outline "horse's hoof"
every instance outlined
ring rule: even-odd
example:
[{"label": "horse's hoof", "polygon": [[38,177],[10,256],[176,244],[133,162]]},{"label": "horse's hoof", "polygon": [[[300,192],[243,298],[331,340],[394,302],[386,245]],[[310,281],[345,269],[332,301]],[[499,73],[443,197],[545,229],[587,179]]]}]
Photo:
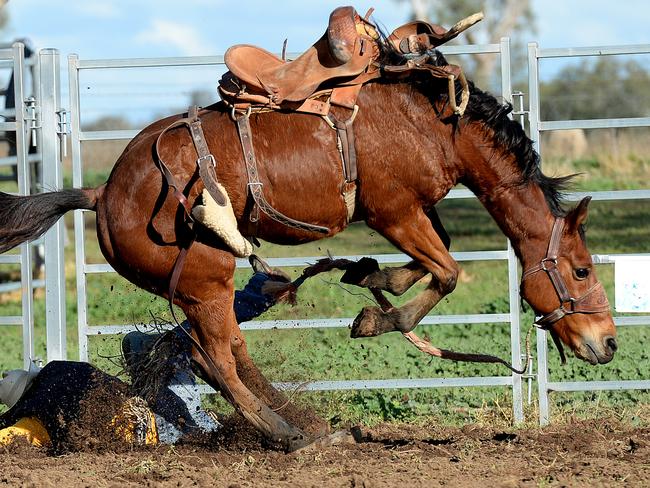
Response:
[{"label": "horse's hoof", "polygon": [[387,332],[397,330],[394,321],[394,311],[386,312],[377,307],[364,307],[353,322],[351,329],[351,338],[370,337],[377,336]]},{"label": "horse's hoof", "polygon": [[379,274],[380,269],[377,261],[371,258],[363,257],[358,261],[350,264],[343,275],[340,280],[343,283],[364,287],[368,287],[368,280],[371,275],[375,274]]},{"label": "horse's hoof", "polygon": [[300,453],[312,451],[338,445],[351,445],[356,443],[355,437],[348,431],[338,431],[334,433],[317,439],[313,442],[292,452]]},{"label": "horse's hoof", "polygon": [[285,452],[288,453],[295,452],[304,448],[312,444],[315,440],[311,437],[303,436],[302,435],[289,439],[285,440],[282,444]]}]

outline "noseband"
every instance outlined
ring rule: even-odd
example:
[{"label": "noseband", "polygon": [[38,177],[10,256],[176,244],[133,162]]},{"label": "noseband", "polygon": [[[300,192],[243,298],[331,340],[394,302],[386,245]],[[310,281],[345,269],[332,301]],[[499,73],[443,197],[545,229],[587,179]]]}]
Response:
[{"label": "noseband", "polygon": [[590,314],[610,311],[609,303],[603,285],[598,281],[581,296],[577,298],[572,297],[558,268],[558,252],[565,221],[563,217],[557,217],[554,223],[551,236],[546,255],[537,266],[530,268],[523,273],[522,281],[540,271],[546,272],[555,290],[560,301],[560,306],[553,311],[539,318],[535,322],[541,329],[549,329],[555,323],[567,315],[578,313]]}]

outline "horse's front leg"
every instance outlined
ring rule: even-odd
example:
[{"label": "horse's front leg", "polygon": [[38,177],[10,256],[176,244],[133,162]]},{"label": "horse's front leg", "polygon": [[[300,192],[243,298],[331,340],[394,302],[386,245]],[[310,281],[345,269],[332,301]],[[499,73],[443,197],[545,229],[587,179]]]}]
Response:
[{"label": "horse's front leg", "polygon": [[[343,283],[386,291],[399,297],[430,272],[416,259],[403,266],[397,267],[373,268],[367,265],[367,261],[361,261],[358,266],[353,265],[348,268],[341,279]],[[432,208],[424,214],[429,220],[431,226],[447,250],[450,246],[450,239],[435,209]]]},{"label": "horse's front leg", "polygon": [[431,281],[425,290],[401,307],[386,310],[376,307],[365,307],[355,320],[352,327],[351,337],[366,337],[379,335],[391,331],[410,332],[430,310],[445,296],[455,288],[459,270],[458,266],[447,250],[448,242],[443,241],[434,228],[431,220],[421,208],[417,208],[409,215],[404,215],[396,222],[383,226],[375,224],[374,227],[401,250],[415,260],[404,268],[411,266],[410,280],[430,272]]},{"label": "horse's front leg", "polygon": [[247,388],[275,412],[281,412],[283,418],[292,423],[309,435],[318,438],[329,434],[329,427],[326,421],[318,417],[312,409],[306,407],[302,408],[290,401],[285,394],[277,390],[262,374],[249,356],[246,343],[237,322],[232,323],[231,350],[236,362],[237,374]]}]

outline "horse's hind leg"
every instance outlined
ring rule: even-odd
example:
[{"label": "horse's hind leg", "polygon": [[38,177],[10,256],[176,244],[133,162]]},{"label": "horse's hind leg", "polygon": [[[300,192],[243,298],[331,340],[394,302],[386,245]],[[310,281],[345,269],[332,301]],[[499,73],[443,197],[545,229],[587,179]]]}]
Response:
[{"label": "horse's hind leg", "polygon": [[446,295],[454,290],[459,270],[458,266],[447,250],[448,242],[443,241],[434,228],[432,222],[421,208],[416,208],[411,215],[402,216],[396,224],[384,226],[374,225],[379,231],[399,248],[414,259],[409,279],[431,273],[431,281],[424,291],[401,307],[386,311],[376,307],[365,307],[355,320],[352,327],[351,337],[362,337],[373,336],[392,331],[410,332],[428,312]]},{"label": "horse's hind leg", "polygon": [[223,395],[238,411],[271,441],[280,443],[285,450],[291,451],[308,444],[310,440],[302,431],[288,423],[250,391],[242,382],[238,375],[235,358],[232,352],[232,330],[236,323],[232,307],[233,299],[232,285],[228,287],[212,288],[209,301],[201,301],[181,305],[192,326],[192,331],[201,346],[207,354],[207,358],[194,348],[193,356],[204,372],[206,381],[214,387],[220,390]]},{"label": "horse's hind leg", "polygon": [[[341,279],[342,282],[368,288],[374,288],[386,291],[396,296],[400,296],[413,286],[417,282],[429,273],[426,267],[419,261],[413,260],[403,266],[397,267],[386,267],[381,269],[369,270],[367,266],[361,265],[357,267],[353,266],[347,270]],[[425,213],[433,229],[446,249],[448,250],[450,246],[450,239],[434,207]]]}]

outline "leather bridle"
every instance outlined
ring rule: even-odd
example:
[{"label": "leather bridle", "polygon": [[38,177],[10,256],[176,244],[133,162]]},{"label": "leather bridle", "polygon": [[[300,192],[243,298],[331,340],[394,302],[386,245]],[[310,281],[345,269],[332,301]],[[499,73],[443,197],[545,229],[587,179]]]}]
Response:
[{"label": "leather bridle", "polygon": [[609,303],[603,285],[598,281],[581,296],[577,298],[572,297],[565,282],[558,269],[558,254],[565,218],[556,217],[546,255],[539,264],[525,271],[522,277],[522,282],[539,271],[544,271],[548,276],[555,290],[560,301],[559,307],[547,314],[543,315],[534,322],[541,329],[550,330],[552,325],[567,315],[578,313],[592,314],[610,311]]}]

